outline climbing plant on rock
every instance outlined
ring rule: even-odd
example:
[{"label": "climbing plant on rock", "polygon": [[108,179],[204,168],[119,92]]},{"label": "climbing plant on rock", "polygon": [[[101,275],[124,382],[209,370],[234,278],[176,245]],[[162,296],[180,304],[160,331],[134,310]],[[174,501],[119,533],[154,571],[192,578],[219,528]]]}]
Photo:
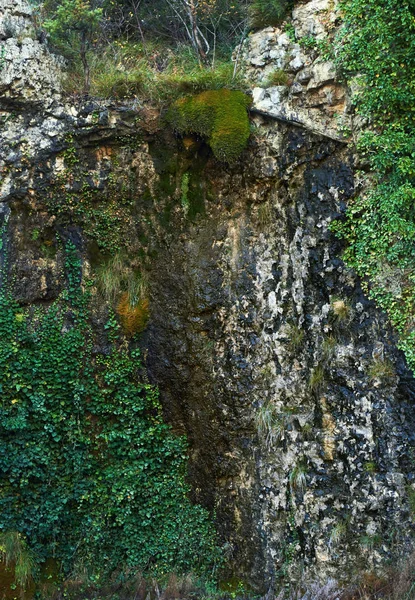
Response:
[{"label": "climbing plant on rock", "polygon": [[368,121],[369,126],[358,141],[358,150],[374,176],[374,185],[367,187],[349,205],[345,220],[333,224],[333,229],[348,242],[344,258],[364,280],[366,290],[388,314],[400,337],[399,346],[405,353],[411,368],[415,370],[415,163],[415,21],[413,4],[407,0],[398,3],[394,0],[344,0],[340,6],[343,16],[343,25],[335,46],[338,64],[347,78],[357,75],[353,83],[356,110]]},{"label": "climbing plant on rock", "polygon": [[174,436],[163,420],[156,389],[140,379],[140,358],[138,350],[131,350],[118,343],[118,326],[114,318],[106,325],[110,348],[105,354],[96,350],[90,322],[88,284],[81,288],[81,266],[75,247],[68,242],[66,263],[67,291],[51,308],[25,309],[16,304],[4,289],[0,294],[0,386],[2,402],[0,408],[0,531],[20,532],[39,563],[52,556],[60,561],[66,574],[81,565],[89,570],[91,579],[96,583],[125,568],[136,569],[145,573],[188,572],[211,573],[219,557],[214,530],[207,513],[202,507],[192,505],[188,498],[189,489],[185,482],[186,462],[186,443],[183,437]]},{"label": "climbing plant on rock", "polygon": [[250,133],[250,127],[247,110],[251,100],[244,93],[225,89],[206,91],[194,96],[179,99],[169,110],[167,118],[176,131],[182,134],[187,133],[194,133],[206,137],[216,158],[229,163],[235,162],[247,145]]}]

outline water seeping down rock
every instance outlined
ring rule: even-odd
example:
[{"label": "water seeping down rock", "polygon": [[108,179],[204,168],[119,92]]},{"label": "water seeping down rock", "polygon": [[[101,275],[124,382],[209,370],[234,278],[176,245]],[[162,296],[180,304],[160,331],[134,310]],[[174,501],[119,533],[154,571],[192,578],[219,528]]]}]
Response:
[{"label": "water seeping down rock", "polygon": [[[354,192],[354,157],[342,134],[345,125],[354,127],[347,90],[336,81],[332,66],[290,41],[285,32],[270,28],[251,37],[242,54],[253,81],[261,82],[272,69],[285,68],[293,85],[254,89],[253,135],[239,162],[231,167],[217,162],[207,146],[197,139],[178,140],[159,120],[157,113],[148,107],[116,106],[97,101],[69,104],[61,99],[57,75],[61,65],[34,35],[29,8],[23,1],[3,0],[0,39],[5,51],[0,72],[0,170],[0,218],[9,222],[1,253],[7,252],[9,276],[15,298],[24,305],[47,303],[58,297],[64,286],[62,240],[71,239],[82,254],[84,274],[89,276],[111,251],[123,248],[127,266],[146,270],[152,317],[141,341],[150,380],[159,386],[166,420],[188,436],[190,447],[190,479],[195,500],[216,511],[217,525],[229,563],[229,574],[262,593],[285,577],[295,579],[302,568],[309,579],[333,577],[342,580],[362,569],[378,568],[389,558],[406,552],[414,533],[408,493],[415,493],[415,384],[384,315],[363,295],[358,278],[341,261],[341,245],[328,228],[331,220],[340,218]],[[293,24],[304,36],[312,26],[319,37],[335,22],[333,10],[325,0],[313,0],[295,8]],[[91,317],[101,332],[107,308],[97,292]]]}]

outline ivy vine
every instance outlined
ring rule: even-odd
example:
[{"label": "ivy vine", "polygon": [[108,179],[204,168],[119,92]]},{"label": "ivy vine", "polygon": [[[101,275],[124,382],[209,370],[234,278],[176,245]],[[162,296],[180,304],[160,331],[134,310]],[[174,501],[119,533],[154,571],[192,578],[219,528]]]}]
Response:
[{"label": "ivy vine", "polygon": [[67,289],[60,299],[48,308],[21,308],[4,289],[0,292],[0,532],[16,531],[23,536],[39,564],[51,557],[59,560],[64,575],[82,569],[96,585],[118,572],[134,569],[146,574],[180,573],[193,572],[211,575],[220,558],[215,533],[207,511],[188,500],[189,488],[185,481],[187,448],[185,439],[172,434],[170,427],[163,422],[157,390],[140,378],[140,358],[138,349],[130,349],[118,341],[118,324],[112,319],[107,323],[108,351],[97,350],[90,321],[88,284],[81,284],[81,262],[75,247],[70,241],[66,246],[66,267]]},{"label": "ivy vine", "polygon": [[415,11],[413,3],[407,0],[398,3],[394,0],[345,0],[339,5],[343,15],[343,26],[335,44],[338,65],[349,80],[354,77],[355,101],[356,111],[370,123],[358,142],[358,149],[366,166],[360,176],[370,181],[349,205],[345,220],[334,223],[332,227],[337,234],[348,242],[344,257],[346,262],[363,278],[366,291],[388,314],[400,337],[399,346],[405,353],[410,367],[415,371],[415,108]]}]

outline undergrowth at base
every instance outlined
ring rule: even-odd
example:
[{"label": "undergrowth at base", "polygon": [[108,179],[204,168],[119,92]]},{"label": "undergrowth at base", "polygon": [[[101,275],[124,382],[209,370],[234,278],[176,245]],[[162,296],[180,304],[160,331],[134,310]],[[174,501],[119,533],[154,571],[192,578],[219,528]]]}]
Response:
[{"label": "undergrowth at base", "polygon": [[172,434],[170,427],[163,423],[157,390],[140,378],[140,358],[138,350],[130,350],[118,341],[118,326],[113,319],[107,324],[108,346],[106,353],[97,352],[89,319],[89,293],[87,284],[81,285],[81,264],[74,246],[68,242],[66,264],[67,292],[49,308],[22,308],[3,290],[0,294],[0,467],[2,475],[0,486],[0,532],[17,532],[38,565],[52,557],[61,563],[62,577],[82,572],[85,580],[97,587],[120,572],[128,570],[159,576],[170,572],[205,574],[211,578],[219,562],[219,553],[213,528],[206,510],[189,502],[186,480],[186,440]]},{"label": "undergrowth at base", "polygon": [[361,193],[350,203],[344,222],[335,222],[331,228],[349,243],[343,258],[364,280],[365,290],[388,314],[400,337],[399,346],[405,353],[410,367],[415,370],[415,89],[415,7],[407,0],[398,3],[394,0],[344,0],[341,4],[344,23],[335,47],[338,64],[347,78],[358,75],[354,82],[356,110],[369,121],[369,129],[360,136],[358,148],[368,170],[375,174],[374,185],[366,173],[361,173],[362,180],[367,179]]}]

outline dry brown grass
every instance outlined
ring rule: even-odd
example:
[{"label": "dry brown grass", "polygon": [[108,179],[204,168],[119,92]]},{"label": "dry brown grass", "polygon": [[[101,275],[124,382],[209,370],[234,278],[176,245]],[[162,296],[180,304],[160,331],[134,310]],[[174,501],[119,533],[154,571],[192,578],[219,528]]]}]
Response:
[{"label": "dry brown grass", "polygon": [[124,333],[128,336],[132,336],[143,331],[148,323],[149,317],[149,301],[147,298],[143,298],[135,303],[132,301],[129,293],[125,291],[122,295],[117,307],[117,313],[119,316]]},{"label": "dry brown grass", "polygon": [[391,568],[382,576],[370,572],[363,575],[359,583],[353,589],[346,592],[341,596],[341,600],[415,600],[415,550],[409,557],[401,562],[398,566]]}]

